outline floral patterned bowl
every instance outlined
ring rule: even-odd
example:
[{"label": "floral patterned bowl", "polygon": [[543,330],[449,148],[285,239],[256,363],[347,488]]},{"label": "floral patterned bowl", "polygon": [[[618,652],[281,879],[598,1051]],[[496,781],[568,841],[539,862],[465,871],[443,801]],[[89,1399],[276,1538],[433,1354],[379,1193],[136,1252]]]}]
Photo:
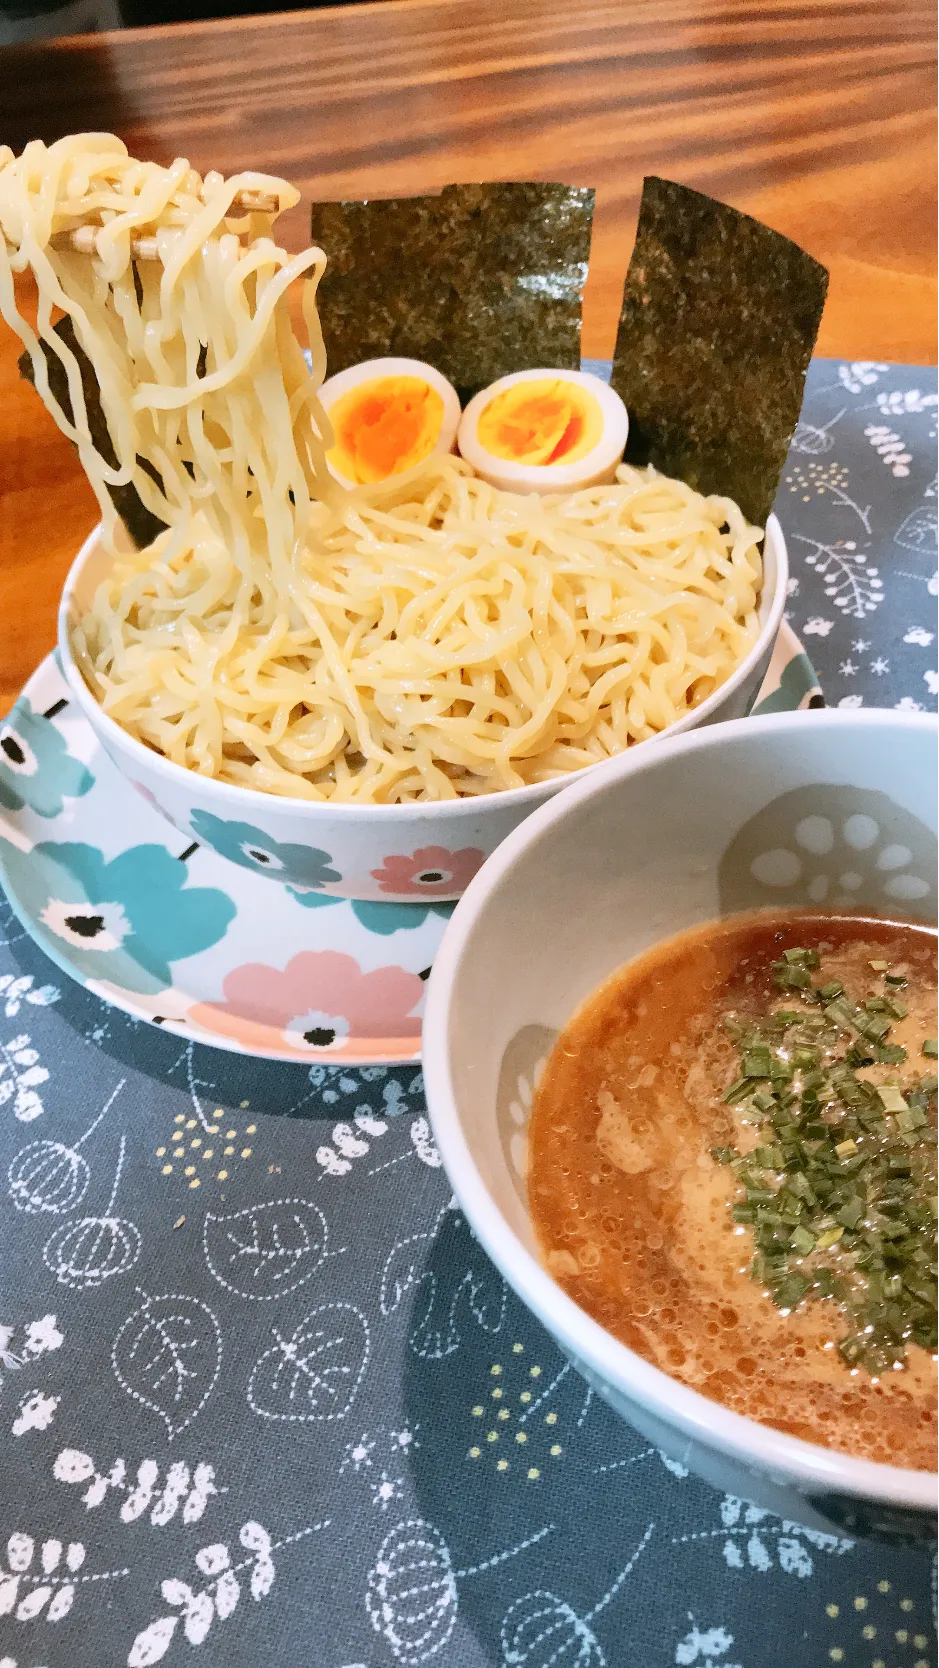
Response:
[{"label": "floral patterned bowl", "polygon": [[935,1538],[936,1478],[827,1450],[726,1410],[643,1360],[594,1321],[555,1283],[538,1259],[526,1199],[526,1132],[533,1087],[552,1043],[580,1003],[621,964],[677,932],[736,911],[769,905],[854,907],[880,917],[936,920],[936,720],[925,714],[827,711],[732,723],[636,751],[585,777],[512,834],[457,906],[435,958],[425,1012],[423,1063],[429,1110],[438,1146],[458,1202],[492,1260],[597,1390],[654,1444],[724,1491],[821,1531]]},{"label": "floral patterned bowl", "polygon": [[[109,563],[97,528],[81,548],[67,579],[59,612],[59,650],[64,673],[76,700],[112,761],[143,797],[180,831],[242,866],[296,888],[362,900],[407,902],[454,899],[460,896],[484,861],[520,822],[574,778],[468,799],[416,805],[336,805],[288,799],[203,777],[169,761],[129,735],[104,713],[84,682],[70,649],[70,627],[88,604]],[[773,652],[787,593],[788,565],[783,535],[775,515],[768,520],[764,552],[765,582],[759,609],[761,632],[753,648],[725,684],[693,711],[662,733],[669,735],[748,713],[757,696]],[[590,775],[606,772],[616,760],[587,768]]]}]

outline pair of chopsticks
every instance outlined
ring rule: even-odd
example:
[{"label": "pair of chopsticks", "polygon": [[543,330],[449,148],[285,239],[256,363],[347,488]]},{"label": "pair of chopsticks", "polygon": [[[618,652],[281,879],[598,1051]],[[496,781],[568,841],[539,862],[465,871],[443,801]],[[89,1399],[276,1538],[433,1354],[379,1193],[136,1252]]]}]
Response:
[{"label": "pair of chopsticks", "polygon": [[[61,235],[57,240],[59,244],[84,254],[95,254],[97,250],[97,236],[103,228],[103,224],[89,222]],[[234,195],[229,212],[233,214],[253,212],[275,214],[279,206],[278,198],[258,192],[244,191]],[[159,259],[158,244],[156,236],[142,236],[131,240],[130,251],[134,260],[153,261]]]}]

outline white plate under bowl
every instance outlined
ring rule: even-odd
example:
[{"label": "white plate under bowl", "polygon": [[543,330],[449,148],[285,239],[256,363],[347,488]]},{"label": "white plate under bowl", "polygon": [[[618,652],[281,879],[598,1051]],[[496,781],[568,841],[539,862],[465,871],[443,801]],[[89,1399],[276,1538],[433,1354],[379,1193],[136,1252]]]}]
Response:
[{"label": "white plate under bowl", "polygon": [[[60,969],[109,1003],[191,1040],[260,1057],[288,1060],[333,1059],[348,1064],[405,1063],[419,1059],[424,985],[453,905],[429,897],[426,903],[362,903],[277,884],[205,847],[187,842],[111,763],[76,705],[53,654],[36,670],[0,731],[0,882],[24,928]],[[784,624],[755,711],[791,711],[819,700],[814,671],[792,631]]]}]

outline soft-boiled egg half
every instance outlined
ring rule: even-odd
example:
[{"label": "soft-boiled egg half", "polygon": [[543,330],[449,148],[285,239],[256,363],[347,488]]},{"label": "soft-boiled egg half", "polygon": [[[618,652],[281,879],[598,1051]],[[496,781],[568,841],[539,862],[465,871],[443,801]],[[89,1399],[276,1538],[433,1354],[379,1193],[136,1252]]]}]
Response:
[{"label": "soft-boiled egg half", "polygon": [[460,453],[476,472],[493,485],[510,491],[544,493],[574,490],[611,481],[624,453],[628,430],[628,415],[622,401],[602,380],[588,373],[564,370],[536,369],[506,375],[476,395],[464,411],[457,434]]},{"label": "soft-boiled egg half", "polygon": [[432,453],[448,453],[454,449],[460,417],[459,399],[453,386],[432,366],[410,358],[388,357],[371,360],[347,369],[324,382],[318,394],[333,426],[335,441],[326,458],[334,474],[347,486],[375,483],[401,473],[425,461]]}]

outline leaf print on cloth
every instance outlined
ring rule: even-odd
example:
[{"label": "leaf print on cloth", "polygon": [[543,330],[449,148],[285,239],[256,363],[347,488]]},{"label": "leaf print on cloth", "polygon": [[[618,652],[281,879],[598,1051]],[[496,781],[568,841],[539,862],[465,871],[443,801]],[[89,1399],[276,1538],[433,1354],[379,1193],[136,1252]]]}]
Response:
[{"label": "leaf print on cloth", "polygon": [[227,1291],[256,1302],[270,1301],[299,1287],[320,1268],[327,1253],[328,1229],[324,1215],[314,1203],[296,1197],[271,1201],[226,1214],[207,1213],[203,1227],[203,1249],[209,1271]]},{"label": "leaf print on cloth", "polygon": [[15,1155],[8,1168],[9,1195],[16,1209],[27,1214],[46,1212],[57,1215],[66,1213],[81,1203],[91,1179],[90,1167],[79,1150],[104,1120],[127,1080],[121,1079],[100,1112],[77,1141],[72,1146],[49,1139],[31,1141]]},{"label": "leaf print on cloth", "polygon": [[98,1508],[111,1492],[125,1495],[119,1514],[121,1522],[132,1523],[149,1513],[149,1522],[156,1527],[162,1527],[173,1521],[181,1507],[180,1521],[187,1525],[201,1519],[211,1498],[219,1494],[212,1465],[199,1462],[192,1471],[186,1462],[174,1462],[167,1468],[164,1481],[160,1484],[160,1465],[152,1459],[142,1460],[137,1468],[135,1481],[131,1484],[129,1470],[123,1458],[116,1459],[106,1473],[98,1472],[92,1456],[80,1450],[67,1448],[61,1450],[54,1463],[53,1474],[58,1482],[74,1486],[89,1484],[80,1498],[88,1511]]},{"label": "leaf print on cloth", "polygon": [[0,806],[14,812],[28,807],[43,819],[61,814],[65,799],[84,796],[94,784],[94,777],[80,761],[69,754],[66,740],[50,719],[33,709],[28,699],[21,697],[0,729]]},{"label": "leaf print on cloth", "polygon": [[839,365],[838,373],[840,381],[849,392],[857,394],[876,383],[882,373],[889,371],[891,367],[888,363],[880,362],[857,361]]},{"label": "leaf print on cloth", "polygon": [[0,1107],[11,1101],[14,1117],[21,1122],[31,1122],[44,1112],[44,1103],[38,1091],[49,1079],[49,1070],[41,1064],[39,1053],[32,1045],[30,1033],[21,1033],[5,1043],[0,1042]]},{"label": "leaf print on cloth", "polygon": [[719,1508],[723,1528],[695,1532],[672,1538],[672,1546],[716,1539],[723,1540],[722,1552],[726,1565],[733,1570],[749,1569],[764,1574],[777,1567],[786,1574],[806,1579],[814,1573],[813,1550],[841,1557],[853,1549],[854,1542],[786,1520],[780,1520],[764,1509],[748,1504],[735,1495],[724,1495]]},{"label": "leaf print on cloth", "polygon": [[217,1380],[221,1364],[222,1342],[218,1324],[212,1311],[198,1299],[182,1294],[149,1295],[139,1290],[144,1302],[123,1321],[112,1344],[111,1361],[116,1379],[129,1396],[164,1420],[170,1441],[195,1419],[211,1394]]},{"label": "leaf print on cloth", "polygon": [[795,540],[810,547],[804,561],[824,582],[825,594],[839,611],[850,618],[861,619],[874,612],[883,600],[883,586],[877,566],[870,565],[868,553],[858,551],[854,540],[829,543],[795,533]]},{"label": "leaf print on cloth", "polygon": [[909,466],[913,456],[905,449],[901,437],[885,425],[871,424],[865,427],[864,433],[872,447],[890,470],[894,477],[901,478],[909,476]]},{"label": "leaf print on cloth", "polygon": [[33,1430],[43,1431],[50,1426],[62,1397],[47,1395],[40,1391],[36,1391],[22,1399],[11,1427],[11,1434],[15,1437],[20,1437]]},{"label": "leaf print on cloth", "polygon": [[871,506],[862,509],[846,491],[850,475],[846,467],[836,462],[825,465],[812,463],[805,466],[794,464],[784,478],[791,494],[797,495],[804,502],[809,502],[813,496],[820,497],[829,496],[835,507],[850,510],[857,517],[867,534],[871,534],[870,516]]},{"label": "leaf print on cloth", "polygon": [[576,1668],[607,1668],[607,1657],[593,1628],[593,1621],[614,1599],[651,1538],[654,1526],[650,1523],[633,1555],[607,1591],[586,1616],[579,1616],[568,1602],[545,1590],[532,1591],[516,1600],[503,1618],[500,1634],[503,1668]]},{"label": "leaf print on cloth", "polygon": [[[674,1661],[678,1668],[689,1668],[694,1665],[711,1663],[724,1656],[734,1642],[733,1635],[722,1627],[709,1628],[705,1633],[699,1629],[693,1616],[689,1614],[692,1629],[676,1646]],[[740,1664],[722,1663],[719,1668],[740,1668]]]},{"label": "leaf print on cloth", "polygon": [[220,854],[241,866],[300,887],[318,889],[341,880],[341,874],[330,866],[333,860],[325,851],[301,844],[279,843],[260,830],[247,823],[226,821],[198,808],[191,814],[190,823],[194,837]]},{"label": "leaf print on cloth", "polygon": [[430,846],[414,851],[410,856],[391,855],[384,858],[382,867],[371,872],[382,891],[412,896],[447,898],[464,890],[482,865],[485,855],[480,849],[468,847],[454,852],[440,846]]},{"label": "leaf print on cloth", "polygon": [[536,1545],[552,1532],[554,1525],[550,1523],[526,1540],[467,1569],[454,1570],[449,1547],[437,1527],[424,1518],[411,1518],[397,1525],[385,1536],[368,1576],[365,1603],[372,1626],[385,1639],[397,1661],[412,1665],[424,1662],[441,1651],[455,1628],[459,1601],[457,1581],[490,1570]]},{"label": "leaf print on cloth", "polygon": [[0,1323],[0,1387],[3,1383],[5,1375],[23,1369],[46,1353],[59,1349],[64,1341],[63,1333],[58,1328],[56,1316],[50,1313],[26,1325],[21,1343],[17,1343],[17,1327]]},{"label": "leaf print on cloth", "polygon": [[[421,1358],[440,1359],[460,1349],[462,1317],[471,1318],[483,1331],[494,1335],[502,1329],[506,1306],[506,1284],[480,1246],[462,1213],[447,1206],[431,1231],[401,1239],[392,1248],[383,1266],[379,1295],[382,1315],[394,1314],[409,1293],[414,1292],[408,1341],[412,1352]],[[429,1266],[433,1250],[436,1267]]]},{"label": "leaf print on cloth", "polygon": [[422,1002],[425,987],[419,976],[393,965],[365,973],[353,957],[337,951],[303,951],[294,956],[282,970],[262,963],[248,963],[229,972],[223,983],[224,1003],[198,1003],[189,1016],[206,1029],[233,1038],[247,1046],[286,1045],[300,1056],[327,1052],[383,1053],[391,1039],[419,1039],[421,1022],[412,1011]]},{"label": "leaf print on cloth", "polygon": [[70,969],[78,969],[86,978],[104,980],[132,992],[154,994],[172,984],[170,963],[196,954],[221,940],[237,911],[231,899],[219,889],[188,886],[187,868],[162,845],[133,846],[108,862],[100,849],[86,844],[44,842],[25,855],[10,846],[3,855],[14,886],[33,920],[42,926],[42,945],[55,957],[67,953]]},{"label": "leaf print on cloth", "polygon": [[885,414],[890,416],[928,414],[933,412],[939,402],[939,396],[934,393],[921,394],[919,389],[914,389],[878,392],[875,397],[878,408]]},{"label": "leaf print on cloth", "polygon": [[894,534],[894,543],[913,552],[934,555],[939,544],[939,521],[935,505],[923,504],[911,511]]},{"label": "leaf print on cloth", "polygon": [[136,1226],[128,1220],[112,1215],[125,1157],[125,1138],[122,1133],[114,1179],[108,1203],[102,1217],[87,1216],[76,1222],[62,1224],[54,1231],[43,1248],[43,1262],[61,1284],[79,1290],[97,1287],[113,1276],[129,1272],[136,1265],[141,1249],[141,1236]]},{"label": "leaf print on cloth", "polygon": [[337,1421],[345,1417],[352,1406],[365,1373],[370,1353],[369,1327],[360,1310],[350,1303],[337,1302],[320,1305],[303,1319],[288,1338],[274,1327],[275,1345],[262,1355],[252,1370],[247,1393],[249,1407],[262,1418],[292,1422]]},{"label": "leaf print on cloth", "polygon": [[176,1578],[164,1579],[160,1586],[164,1602],[180,1612],[158,1618],[136,1636],[127,1660],[128,1668],[148,1668],[166,1655],[182,1622],[182,1635],[191,1646],[203,1643],[215,1622],[227,1620],[238,1607],[243,1589],[238,1577],[244,1577],[249,1570],[248,1589],[252,1600],[258,1602],[270,1593],[276,1576],[273,1554],[329,1526],[327,1519],[274,1543],[261,1523],[251,1520],[242,1525],[238,1540],[249,1556],[234,1563],[228,1545],[221,1543],[208,1544],[195,1553],[195,1563],[203,1579],[197,1589]]},{"label": "leaf print on cloth", "polygon": [[41,1007],[49,1006],[60,1000],[61,992],[58,987],[50,984],[35,987],[33,975],[17,976],[11,973],[0,976],[0,997],[6,1018],[14,1018],[18,1014],[23,1003]]},{"label": "leaf print on cloth", "polygon": [[0,1616],[10,1615],[20,1622],[30,1622],[41,1618],[45,1622],[59,1622],[71,1612],[78,1586],[126,1577],[130,1573],[127,1567],[102,1572],[79,1574],[85,1564],[86,1548],[82,1542],[73,1541],[64,1546],[61,1540],[52,1537],[38,1545],[28,1533],[15,1532],[8,1537],[5,1560],[0,1559]]}]

